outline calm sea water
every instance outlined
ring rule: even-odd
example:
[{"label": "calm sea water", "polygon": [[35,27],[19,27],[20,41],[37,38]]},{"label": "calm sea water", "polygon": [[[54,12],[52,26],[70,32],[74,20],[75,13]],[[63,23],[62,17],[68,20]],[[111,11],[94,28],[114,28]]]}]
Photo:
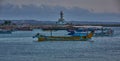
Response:
[{"label": "calm sea water", "polygon": [[[16,31],[11,34],[0,34],[0,61],[120,61],[120,27],[114,27],[114,32],[115,30],[114,36],[108,37],[94,37],[91,39],[95,42],[85,41],[51,41],[39,42],[35,41],[38,39],[33,39],[32,36],[34,36],[36,33],[41,32],[43,34],[51,35],[48,33],[50,32],[42,32],[42,31],[38,29],[39,30],[29,31]],[[66,35],[65,32],[66,31],[61,31],[61,33],[56,31],[53,35]]]}]

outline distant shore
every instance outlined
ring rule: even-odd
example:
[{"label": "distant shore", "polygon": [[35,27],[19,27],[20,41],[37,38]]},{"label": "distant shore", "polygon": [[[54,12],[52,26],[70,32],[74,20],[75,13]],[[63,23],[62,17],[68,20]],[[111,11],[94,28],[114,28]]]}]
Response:
[{"label": "distant shore", "polygon": [[[56,21],[45,21],[31,20],[0,20],[0,28],[5,28],[3,27],[11,28],[9,27],[13,28],[16,27],[20,25],[23,25],[31,28],[35,28],[48,27],[54,25],[56,25]],[[68,21],[66,22],[73,25],[84,26],[88,26],[89,25],[94,26],[98,26],[111,27],[120,27],[120,22],[95,22],[81,21]],[[9,22],[4,22],[7,21]],[[6,25],[7,23],[7,27]]]},{"label": "distant shore", "polygon": [[[120,27],[120,24],[85,24],[81,25],[81,26],[85,25],[97,26],[101,26],[108,27]],[[80,25],[79,23],[78,25],[79,27]]]}]

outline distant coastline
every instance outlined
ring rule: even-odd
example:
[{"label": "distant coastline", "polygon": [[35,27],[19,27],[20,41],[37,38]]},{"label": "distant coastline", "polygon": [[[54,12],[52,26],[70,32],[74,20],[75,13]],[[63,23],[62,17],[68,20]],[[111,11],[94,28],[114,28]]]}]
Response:
[{"label": "distant coastline", "polygon": [[[55,25],[56,23],[56,21],[45,21],[31,20],[0,20],[0,25],[4,23],[4,21],[10,21],[15,24],[19,25],[24,24],[35,25],[39,26],[37,25],[43,25],[41,26],[46,25]],[[120,22],[96,22],[90,21],[92,22],[88,21],[90,22],[86,21],[67,21],[67,23],[72,23],[74,25],[86,25],[99,26],[112,27],[120,27]]]}]

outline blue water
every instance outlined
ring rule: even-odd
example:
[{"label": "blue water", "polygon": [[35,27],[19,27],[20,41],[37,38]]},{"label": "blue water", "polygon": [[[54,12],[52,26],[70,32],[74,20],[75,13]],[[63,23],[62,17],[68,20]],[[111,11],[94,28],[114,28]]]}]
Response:
[{"label": "blue water", "polygon": [[[50,35],[49,32],[44,32],[38,29],[39,30],[27,31],[16,31],[11,34],[0,34],[0,61],[120,61],[120,29],[119,27],[116,27],[112,28],[115,32],[113,36],[109,37],[94,37],[91,39],[95,42],[87,41],[51,41],[39,42],[35,41],[38,39],[33,39],[32,36],[39,32],[46,35]],[[66,31],[61,31],[61,33],[57,31],[52,35],[66,35],[65,32]]]}]

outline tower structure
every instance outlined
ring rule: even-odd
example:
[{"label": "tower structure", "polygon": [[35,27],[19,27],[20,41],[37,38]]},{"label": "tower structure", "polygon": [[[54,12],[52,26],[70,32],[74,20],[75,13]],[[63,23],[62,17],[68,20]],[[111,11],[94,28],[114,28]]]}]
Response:
[{"label": "tower structure", "polygon": [[62,25],[66,24],[65,20],[64,19],[64,15],[63,17],[64,14],[62,10],[60,13],[60,18],[59,18],[57,23],[58,25]]}]

